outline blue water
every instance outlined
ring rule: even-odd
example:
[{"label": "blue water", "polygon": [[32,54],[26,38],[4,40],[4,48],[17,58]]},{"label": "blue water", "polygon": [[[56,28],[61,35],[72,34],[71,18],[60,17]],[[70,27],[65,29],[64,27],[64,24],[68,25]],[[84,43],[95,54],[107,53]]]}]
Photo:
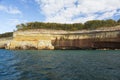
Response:
[{"label": "blue water", "polygon": [[108,51],[100,50],[38,50],[40,51],[34,50],[5,50],[1,49],[0,52],[0,80],[120,80],[120,50],[106,50]]}]

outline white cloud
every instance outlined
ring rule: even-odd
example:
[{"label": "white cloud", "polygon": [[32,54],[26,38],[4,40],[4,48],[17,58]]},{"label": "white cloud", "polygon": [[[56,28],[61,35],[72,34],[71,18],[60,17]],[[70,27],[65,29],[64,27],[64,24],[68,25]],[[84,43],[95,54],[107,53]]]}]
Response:
[{"label": "white cloud", "polygon": [[[0,34],[6,32],[12,32],[10,31],[16,30],[16,25],[19,24],[29,22],[26,20],[18,19],[14,18],[16,19],[12,18],[14,19],[1,20],[0,23]],[[5,24],[2,23],[6,22],[5,23]],[[9,28],[8,29],[8,27],[9,27]]]},{"label": "white cloud", "polygon": [[21,21],[18,19],[10,19],[9,18],[8,23],[10,23],[10,25],[14,26],[18,24],[20,24]]},{"label": "white cloud", "polygon": [[[0,23],[0,34],[6,32],[10,32],[14,30],[17,23],[19,23],[17,19],[10,19],[6,20],[1,20]],[[5,24],[2,23],[6,22],[5,23]],[[8,29],[8,27],[9,27],[9,28]]]},{"label": "white cloud", "polygon": [[8,19],[8,23],[12,26],[15,26],[19,24],[27,22],[27,20],[15,19]]},{"label": "white cloud", "polygon": [[80,22],[84,22],[88,20],[99,19],[103,19],[112,18],[115,14],[119,14],[118,13],[117,9],[120,9],[120,0],[34,0],[40,5],[40,9],[46,17],[46,22],[54,22],[69,23]]},{"label": "white cloud", "polygon": [[21,14],[21,12],[17,7],[9,6],[0,5],[0,11],[2,11],[6,12],[10,14]]}]

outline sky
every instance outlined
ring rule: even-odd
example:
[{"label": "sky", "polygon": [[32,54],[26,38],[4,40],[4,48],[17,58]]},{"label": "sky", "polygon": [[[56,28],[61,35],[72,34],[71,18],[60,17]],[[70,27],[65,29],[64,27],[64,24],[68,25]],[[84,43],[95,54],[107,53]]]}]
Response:
[{"label": "sky", "polygon": [[84,23],[85,21],[92,20],[101,20],[112,19],[116,20],[120,19],[120,0],[0,0],[0,33],[3,33],[12,31],[16,30],[16,25],[18,24],[30,22],[36,22],[34,21],[43,22],[48,22],[65,23]]}]

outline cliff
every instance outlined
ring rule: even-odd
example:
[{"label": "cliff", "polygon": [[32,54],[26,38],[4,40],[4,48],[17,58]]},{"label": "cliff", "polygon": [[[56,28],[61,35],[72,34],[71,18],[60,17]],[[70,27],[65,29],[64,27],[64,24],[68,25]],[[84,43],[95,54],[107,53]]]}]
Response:
[{"label": "cliff", "polygon": [[9,37],[5,38],[1,38],[0,41],[0,49],[9,49],[9,46],[13,38],[12,37]]},{"label": "cliff", "polygon": [[112,49],[120,49],[120,30],[120,26],[115,27],[117,28],[105,30],[102,29],[89,31],[84,30],[82,31],[71,31],[55,30],[36,29],[22,31],[17,31],[13,33],[13,37],[9,38],[6,38],[0,39],[0,48],[13,49],[45,49],[51,49],[49,50],[56,49],[105,49],[103,48]]}]

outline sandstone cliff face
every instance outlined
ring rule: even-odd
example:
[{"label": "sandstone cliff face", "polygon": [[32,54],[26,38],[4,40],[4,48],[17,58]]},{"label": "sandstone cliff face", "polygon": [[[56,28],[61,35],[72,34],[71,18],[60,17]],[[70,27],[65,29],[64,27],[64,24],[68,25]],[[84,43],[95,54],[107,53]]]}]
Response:
[{"label": "sandstone cliff face", "polygon": [[7,37],[9,38],[4,38],[0,39],[0,48],[5,49],[3,48],[9,49],[10,44],[12,40],[12,37]]},{"label": "sandstone cliff face", "polygon": [[54,47],[51,42],[52,37],[51,36],[50,34],[41,34],[40,32],[36,32],[24,31],[25,32],[17,31],[19,32],[15,32],[13,36],[13,39],[10,44],[9,49],[40,49],[38,50],[45,49],[51,49],[49,50],[54,49]]},{"label": "sandstone cliff face", "polygon": [[60,39],[53,40],[53,44],[55,47],[56,48],[62,48],[67,49],[65,48],[69,49],[70,48],[75,49],[73,48],[80,49],[92,49],[107,48],[114,48],[112,49],[116,48],[120,48],[120,32],[119,30],[117,31],[96,31],[84,33],[80,33],[68,34],[64,34],[63,37],[62,35]]},{"label": "sandstone cliff face", "polygon": [[27,30],[29,31],[18,31],[14,32],[13,39],[8,39],[4,40],[0,39],[0,48],[13,49],[40,49],[38,50],[43,49],[51,49],[49,50],[56,49],[94,49],[109,48],[113,49],[115,48],[119,48],[120,50],[120,45],[119,47],[120,41],[120,30],[106,31],[91,31],[83,32],[79,31],[73,32],[61,31],[57,30],[59,31],[49,30],[32,30],[34,31],[30,30],[31,31]]}]

